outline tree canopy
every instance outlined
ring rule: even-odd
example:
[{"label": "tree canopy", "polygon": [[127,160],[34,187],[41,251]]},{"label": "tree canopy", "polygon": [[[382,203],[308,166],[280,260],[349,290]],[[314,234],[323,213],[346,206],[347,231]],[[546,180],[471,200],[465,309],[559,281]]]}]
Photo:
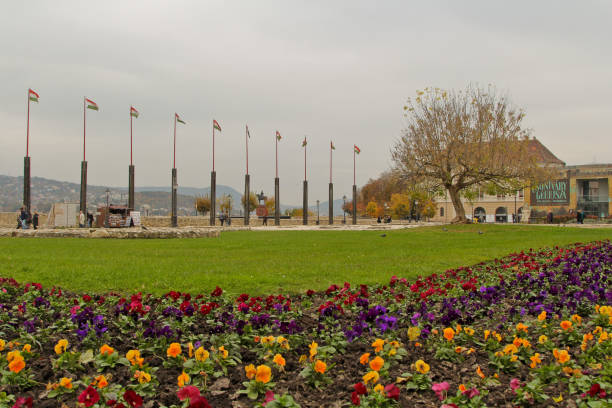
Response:
[{"label": "tree canopy", "polygon": [[499,191],[514,191],[532,181],[546,177],[547,169],[537,163],[536,156],[528,150],[529,130],[522,127],[523,111],[513,105],[506,96],[500,95],[492,85],[485,89],[470,84],[465,90],[448,91],[437,88],[428,88],[417,92],[416,97],[409,98],[404,108],[407,125],[401,137],[392,148],[392,156],[397,174],[405,181],[427,184],[427,191],[447,190],[457,214],[453,222],[466,222],[465,212],[461,199],[462,191],[478,185],[494,186]]}]

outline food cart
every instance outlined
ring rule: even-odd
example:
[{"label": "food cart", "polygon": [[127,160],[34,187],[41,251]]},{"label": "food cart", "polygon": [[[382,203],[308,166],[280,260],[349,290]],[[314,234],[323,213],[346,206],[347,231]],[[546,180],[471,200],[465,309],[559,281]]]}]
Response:
[{"label": "food cart", "polygon": [[98,207],[96,214],[97,215],[96,226],[101,228],[106,226],[107,214],[107,208],[108,210],[108,227],[112,228],[116,228],[136,226],[140,226],[140,212],[131,210],[127,206],[113,205],[109,205],[108,207],[104,206]]}]

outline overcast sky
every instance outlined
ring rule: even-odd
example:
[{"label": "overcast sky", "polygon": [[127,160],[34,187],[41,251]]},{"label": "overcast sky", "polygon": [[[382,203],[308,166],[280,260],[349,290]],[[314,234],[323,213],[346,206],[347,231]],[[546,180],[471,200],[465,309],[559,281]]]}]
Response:
[{"label": "overcast sky", "polygon": [[79,183],[83,128],[83,95],[99,103],[100,112],[87,111],[87,152],[89,184],[126,186],[129,161],[129,105],[135,106],[142,114],[134,123],[134,155],[137,185],[170,185],[172,135],[174,111],[187,121],[177,131],[177,162],[179,186],[208,187],[212,162],[212,119],[218,120],[223,129],[216,139],[217,183],[243,190],[245,167],[245,123],[251,130],[249,162],[253,189],[273,193],[275,129],[284,136],[278,147],[282,203],[300,205],[303,174],[302,139],[308,135],[309,200],[326,200],[329,174],[329,141],[334,140],[334,179],[336,195],[350,194],[352,179],[352,145],[357,144],[363,152],[357,159],[358,186],[391,166],[389,150],[404,126],[402,107],[407,97],[428,85],[457,90],[472,82],[495,85],[528,113],[525,124],[554,153],[569,164],[612,162],[612,2],[606,1],[373,1],[100,1],[30,1],[4,1],[0,18],[0,174],[22,175],[26,135],[26,91],[30,87],[40,93],[40,103],[31,105],[31,137],[32,175]]}]

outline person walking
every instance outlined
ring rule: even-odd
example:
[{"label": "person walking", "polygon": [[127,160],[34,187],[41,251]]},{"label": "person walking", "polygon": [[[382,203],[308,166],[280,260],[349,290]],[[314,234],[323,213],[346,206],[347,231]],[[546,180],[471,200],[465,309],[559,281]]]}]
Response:
[{"label": "person walking", "polygon": [[93,227],[93,224],[94,218],[92,213],[88,212],[87,215],[87,217],[88,227],[91,228]]},{"label": "person walking", "polygon": [[39,222],[39,215],[36,211],[33,216],[33,229],[36,230],[37,230]]},{"label": "person walking", "polygon": [[26,229],[28,228],[27,223],[27,217],[28,219],[27,213],[24,207],[21,207],[20,213],[20,217],[19,217],[21,225],[21,228],[25,230]]},{"label": "person walking", "polygon": [[84,211],[80,211],[78,220],[80,229],[85,227],[85,216],[83,212]]}]

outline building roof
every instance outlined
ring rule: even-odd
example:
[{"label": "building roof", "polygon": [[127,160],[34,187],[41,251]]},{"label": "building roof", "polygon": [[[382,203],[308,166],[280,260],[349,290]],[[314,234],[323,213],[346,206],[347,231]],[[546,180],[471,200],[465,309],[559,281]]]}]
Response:
[{"label": "building roof", "polygon": [[528,144],[528,148],[530,152],[536,154],[537,161],[542,164],[554,164],[564,166],[567,164],[558,158],[545,146],[541,142],[535,138],[529,140]]}]

